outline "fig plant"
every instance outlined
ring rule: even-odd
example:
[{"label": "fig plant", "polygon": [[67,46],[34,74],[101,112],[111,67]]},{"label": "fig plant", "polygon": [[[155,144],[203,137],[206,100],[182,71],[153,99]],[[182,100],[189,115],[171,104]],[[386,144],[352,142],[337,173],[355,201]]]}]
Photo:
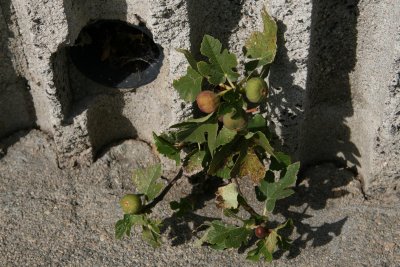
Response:
[{"label": "fig plant", "polygon": [[[291,188],[295,183],[300,164],[292,162],[289,156],[275,150],[270,142],[271,134],[268,129],[268,121],[260,114],[258,105],[268,98],[268,86],[267,79],[270,65],[274,60],[277,47],[277,24],[264,9],[262,13],[264,28],[262,32],[253,32],[244,46],[246,60],[242,76],[237,70],[238,64],[236,56],[225,49],[219,41],[211,36],[205,35],[201,44],[200,53],[209,60],[197,62],[188,50],[180,50],[189,62],[186,75],[172,83],[184,101],[195,103],[203,114],[172,126],[169,131],[160,135],[153,134],[156,147],[159,153],[175,161],[177,165],[182,165],[186,173],[200,173],[207,177],[217,177],[225,182],[224,186],[219,187],[216,193],[216,205],[222,209],[224,216],[235,219],[239,224],[235,225],[224,223],[221,219],[206,223],[207,228],[198,242],[219,250],[252,246],[251,240],[257,239],[254,248],[247,253],[247,259],[254,261],[262,259],[270,262],[273,258],[273,253],[279,249],[287,249],[290,240],[282,233],[293,225],[290,219],[282,224],[270,221],[270,214],[274,211],[277,200],[285,198],[294,193]],[[161,245],[160,222],[151,218],[151,210],[165,194],[175,179],[166,187],[158,179],[162,176],[161,164],[134,171],[133,180],[138,194],[125,196],[120,203],[125,216],[115,224],[116,237],[120,238],[125,234],[129,235],[133,226],[141,226],[143,239],[155,247]],[[263,203],[263,211],[258,213],[240,190],[240,179],[250,179],[255,185],[256,198]],[[176,216],[182,216],[193,209],[193,203],[184,198],[179,201],[173,201],[170,205]]]}]

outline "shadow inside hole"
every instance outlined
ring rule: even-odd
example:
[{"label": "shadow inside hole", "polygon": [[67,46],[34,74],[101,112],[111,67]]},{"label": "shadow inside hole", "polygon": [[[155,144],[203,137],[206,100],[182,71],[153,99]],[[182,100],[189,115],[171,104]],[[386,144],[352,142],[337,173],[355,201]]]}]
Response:
[{"label": "shadow inside hole", "polygon": [[115,88],[136,88],[154,81],[160,72],[163,57],[161,48],[155,44],[153,40],[147,32],[143,29],[118,20],[97,20],[90,23],[83,28],[73,46],[69,48],[69,54],[72,62],[80,72],[90,79],[103,85]]},{"label": "shadow inside hole", "polygon": [[89,140],[93,150],[93,156],[95,160],[104,153],[104,149],[113,143],[126,139],[132,139],[137,138],[137,131],[129,119],[124,116],[123,111],[125,104],[124,96],[121,92],[117,94],[98,96],[92,103],[88,109],[87,114],[87,125]]}]

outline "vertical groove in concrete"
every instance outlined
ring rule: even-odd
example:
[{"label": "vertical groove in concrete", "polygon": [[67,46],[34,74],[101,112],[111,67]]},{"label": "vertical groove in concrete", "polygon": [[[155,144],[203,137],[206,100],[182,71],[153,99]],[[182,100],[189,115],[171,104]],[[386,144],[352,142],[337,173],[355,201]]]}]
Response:
[{"label": "vertical groove in concrete", "polygon": [[398,78],[400,71],[400,0],[392,1],[388,0],[384,1],[362,0],[359,5],[360,13],[358,24],[357,64],[352,77],[353,99],[355,106],[354,117],[350,122],[354,135],[354,142],[359,146],[362,153],[360,170],[365,179],[368,194],[373,195],[397,191],[400,185],[400,170],[399,166],[400,158],[400,99]]},{"label": "vertical groove in concrete", "polygon": [[16,69],[16,64],[15,60],[18,56],[13,54],[10,50],[12,43],[19,36],[13,36],[17,33],[12,31],[12,25],[8,23],[11,19],[12,13],[9,1],[3,1],[0,6],[0,138],[4,137],[18,130],[34,127],[36,118],[31,96],[29,90],[29,88],[25,79],[20,77]]},{"label": "vertical groove in concrete", "polygon": [[53,126],[59,124],[63,118],[62,110],[59,93],[54,85],[51,64],[51,54],[57,50],[58,44],[62,42],[66,29],[64,21],[63,8],[59,1],[52,1],[45,4],[35,1],[22,1],[14,0],[11,1],[15,11],[15,15],[18,22],[28,67],[24,74],[27,79],[32,91],[32,95],[36,113],[38,126],[43,130],[51,133],[55,132]]},{"label": "vertical groove in concrete", "polygon": [[358,147],[354,143],[351,137],[352,133],[351,127],[348,123],[348,118],[352,117],[354,113],[350,80],[350,73],[354,71],[356,61],[357,33],[358,0],[347,1],[313,0],[310,51],[308,62],[308,69],[307,88],[305,104],[305,116],[302,128],[301,146],[299,153],[304,166],[311,165],[323,161],[334,161],[343,165],[360,166],[359,158],[361,155]]},{"label": "vertical groove in concrete", "polygon": [[[191,105],[183,104],[171,85],[173,80],[185,72],[188,65],[183,55],[175,51],[176,48],[192,49],[197,54],[203,34],[211,34],[221,40],[224,46],[241,55],[241,48],[252,30],[261,30],[260,8],[265,4],[278,23],[278,53],[270,74],[271,92],[266,114],[272,121],[271,126],[280,138],[280,149],[301,160],[305,166],[324,161],[334,161],[342,165],[355,166],[364,177],[371,194],[395,190],[399,187],[400,137],[400,39],[400,0],[351,0],[347,1],[309,0],[290,1],[276,0],[263,1],[155,0],[144,1],[132,0],[101,1],[55,0],[50,1],[2,0],[0,14],[0,70],[0,137],[22,128],[33,127],[35,120],[41,129],[53,135],[58,151],[66,166],[78,162],[90,164],[97,153],[111,142],[126,138],[138,138],[147,142],[152,142],[152,132],[160,132],[189,113]],[[66,49],[73,44],[81,30],[90,20],[117,19],[136,25],[143,22],[156,42],[163,50],[164,60],[158,78],[150,84],[129,90],[112,90],[87,79],[72,66]]]},{"label": "vertical groove in concrete", "polygon": [[307,64],[309,57],[310,33],[312,6],[312,0],[285,1],[275,0],[268,0],[266,3],[270,13],[277,20],[278,28],[278,49],[275,61],[271,67],[269,80],[270,80],[271,89],[268,101],[269,109],[266,115],[272,122],[271,127],[280,138],[279,143],[277,148],[291,155],[294,160],[300,159],[298,153],[301,142],[300,133],[301,127],[304,117],[304,103],[306,96],[306,87],[308,68]]}]

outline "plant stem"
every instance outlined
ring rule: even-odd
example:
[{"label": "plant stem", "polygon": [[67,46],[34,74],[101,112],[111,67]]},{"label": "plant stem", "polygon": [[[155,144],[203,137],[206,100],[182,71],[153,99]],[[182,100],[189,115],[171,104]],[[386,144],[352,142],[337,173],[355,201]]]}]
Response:
[{"label": "plant stem", "polygon": [[236,89],[236,87],[229,79],[228,77],[227,80],[230,85],[233,89]]},{"label": "plant stem", "polygon": [[251,113],[259,111],[259,109],[257,106],[256,108],[248,109],[247,108],[246,113]]},{"label": "plant stem", "polygon": [[235,88],[227,87],[227,89],[217,94],[218,96],[222,96],[226,93],[234,89]]},{"label": "plant stem", "polygon": [[252,216],[257,217],[255,218],[263,217],[257,213],[247,202],[245,198],[244,199],[243,194],[240,188],[240,186],[238,182],[237,178],[235,178],[233,179],[237,186],[239,194],[242,200],[243,201],[240,201],[241,206]]},{"label": "plant stem", "polygon": [[166,195],[175,183],[181,178],[183,173],[183,169],[181,168],[176,176],[172,179],[158,196],[150,203],[144,206],[142,211],[143,213],[147,213],[151,211],[151,209],[155,207],[159,202],[163,200]]},{"label": "plant stem", "polygon": [[229,90],[233,88],[225,84],[221,83],[220,85],[219,83],[219,87],[226,89],[224,90]]}]

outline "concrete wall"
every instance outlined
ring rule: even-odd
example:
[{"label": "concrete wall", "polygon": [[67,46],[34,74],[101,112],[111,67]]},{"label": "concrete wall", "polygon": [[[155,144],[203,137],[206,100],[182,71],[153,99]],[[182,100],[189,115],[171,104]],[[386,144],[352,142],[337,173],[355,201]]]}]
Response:
[{"label": "concrete wall", "polygon": [[[3,18],[0,22],[2,52],[11,49],[7,60],[1,62],[1,68],[11,70],[14,74],[0,76],[2,100],[1,109],[20,114],[11,120],[0,114],[0,137],[21,128],[32,126],[34,121],[40,129],[51,134],[56,141],[61,167],[92,163],[107,146],[116,141],[131,138],[152,142],[151,131],[160,132],[187,115],[190,107],[182,103],[171,86],[173,80],[186,70],[186,61],[175,49],[184,48],[198,51],[201,38],[206,32],[219,38],[225,46],[238,54],[251,31],[261,29],[260,11],[265,4],[278,23],[278,54],[270,73],[271,93],[266,115],[272,120],[271,127],[282,138],[276,145],[303,163],[305,167],[324,161],[355,167],[364,178],[368,193],[394,192],[399,182],[400,106],[399,93],[399,24],[400,0],[371,1],[353,0],[344,1],[314,0],[284,1],[224,0],[219,1],[203,0],[99,1],[58,0],[46,1],[0,0]],[[89,22],[98,19],[117,19],[136,25],[143,23],[163,52],[163,64],[156,80],[140,88],[124,89],[112,89],[98,84],[84,77],[70,61],[66,51],[75,41],[83,27]],[[11,94],[7,87],[8,82],[19,88]],[[13,110],[6,107],[15,102]],[[13,33],[12,38],[2,32]]]},{"label": "concrete wall", "polygon": [[18,34],[16,25],[14,24],[7,25],[7,22],[11,16],[12,10],[8,9],[3,9],[0,5],[0,138],[4,137],[13,133],[16,131],[33,127],[35,123],[35,111],[33,108],[32,98],[26,80],[16,71],[18,56],[23,62],[23,57],[21,57],[21,50],[16,47],[18,44],[16,39]]},{"label": "concrete wall", "polygon": [[400,114],[398,90],[399,58],[400,1],[331,1],[314,1],[312,12],[311,38],[308,71],[305,113],[300,146],[300,158],[305,165],[323,161],[334,161],[338,164],[356,168],[364,180],[367,194],[378,196],[378,192],[395,191],[400,179],[399,137],[398,119]]}]

